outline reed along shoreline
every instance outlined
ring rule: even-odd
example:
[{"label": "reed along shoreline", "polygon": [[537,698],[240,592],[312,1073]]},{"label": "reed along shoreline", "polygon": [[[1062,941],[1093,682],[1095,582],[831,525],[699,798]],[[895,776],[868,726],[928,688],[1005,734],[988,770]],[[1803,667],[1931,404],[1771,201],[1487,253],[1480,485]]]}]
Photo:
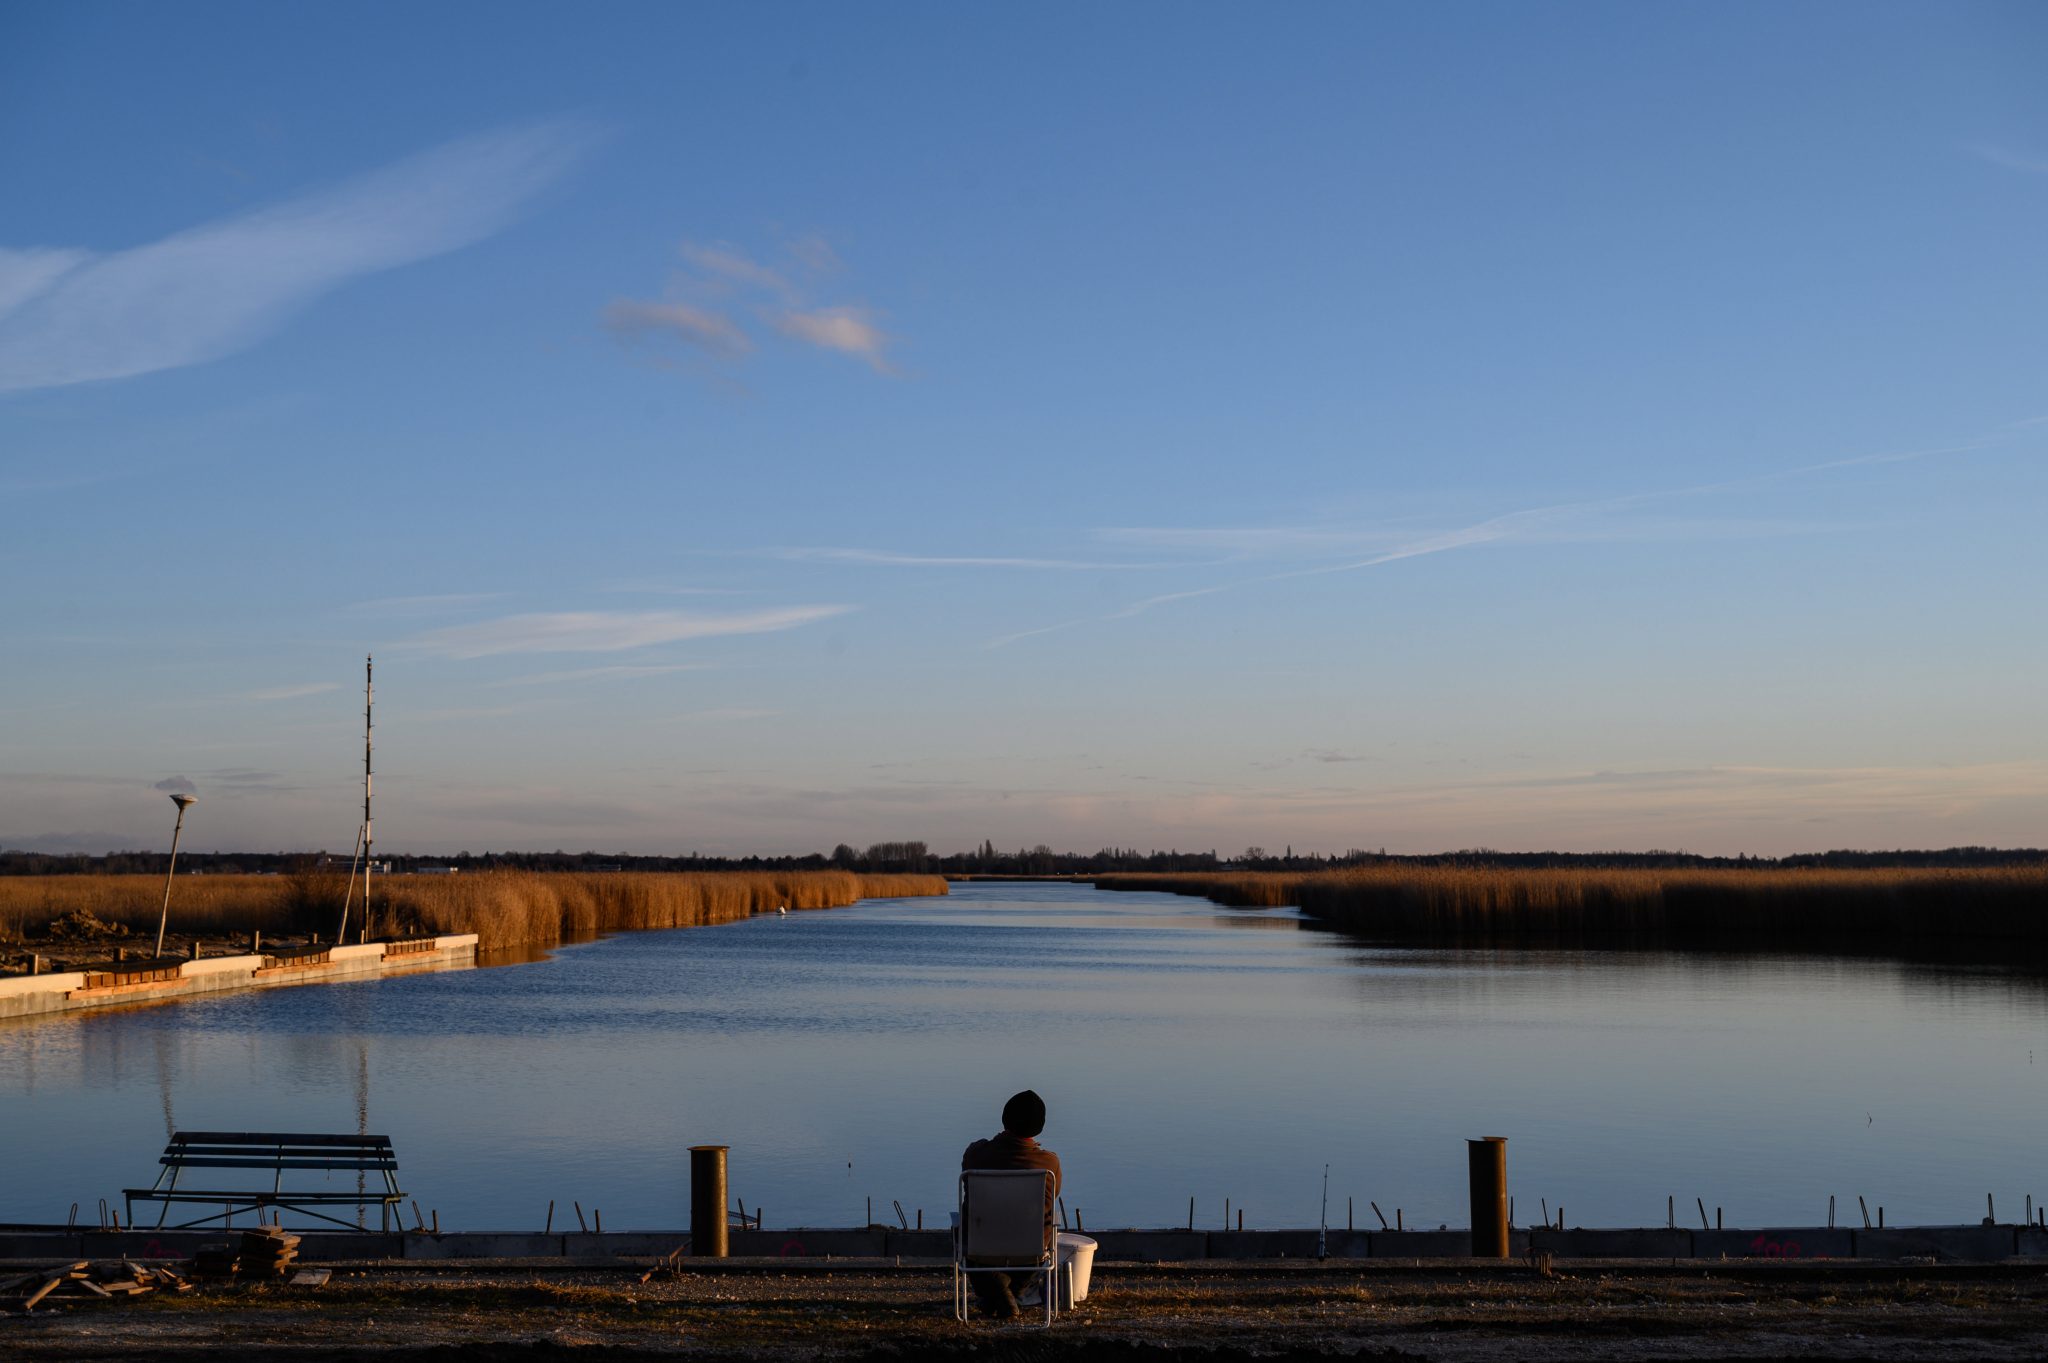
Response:
[{"label": "reed along shoreline", "polygon": [[1482,945],[1571,945],[1822,950],[1919,954],[1969,943],[1996,951],[2002,943],[2029,957],[2048,955],[2048,863],[1984,868],[1756,869],[1523,868],[1385,865],[1321,872],[1113,873],[1092,878],[1099,889],[1193,894],[1233,908],[1298,907],[1307,916],[1361,936],[1385,940]]},{"label": "reed along shoreline", "polygon": [[[546,946],[612,932],[714,925],[786,908],[793,911],[842,907],[864,899],[945,895],[945,879],[930,875],[865,874],[839,870],[755,872],[597,872],[491,870],[443,876],[379,875],[373,882],[372,936],[477,934],[479,951]],[[162,906],[164,882],[160,876],[0,876],[0,943],[66,943],[73,954],[89,955],[115,944],[150,945]],[[347,876],[327,871],[283,876],[235,875],[180,876],[172,886],[169,920],[174,939],[304,935],[330,940],[340,921]],[[85,918],[127,930],[123,935],[68,939],[51,931],[69,921],[75,931]],[[358,881],[350,914],[350,940],[361,930],[362,892]]]}]

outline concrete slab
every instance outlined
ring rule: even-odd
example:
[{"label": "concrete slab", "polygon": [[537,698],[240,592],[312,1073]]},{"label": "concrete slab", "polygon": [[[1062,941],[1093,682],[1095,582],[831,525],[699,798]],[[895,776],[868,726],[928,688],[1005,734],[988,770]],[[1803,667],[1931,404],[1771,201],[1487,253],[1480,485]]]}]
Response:
[{"label": "concrete slab", "polygon": [[404,1257],[404,1236],[377,1232],[322,1232],[293,1229],[303,1237],[300,1249],[301,1258],[308,1260],[371,1259],[396,1259]]},{"label": "concrete slab", "polygon": [[887,1252],[887,1232],[854,1229],[814,1228],[769,1229],[729,1232],[729,1248],[733,1254],[746,1257],[810,1258],[880,1258]]},{"label": "concrete slab", "polygon": [[181,977],[189,979],[209,974],[238,973],[250,975],[263,966],[263,957],[255,955],[236,955],[234,956],[204,957],[196,961],[189,961],[180,966]]},{"label": "concrete slab", "polygon": [[1536,1252],[1549,1252],[1561,1258],[1687,1258],[1693,1255],[1692,1238],[1695,1233],[1684,1229],[1656,1228],[1628,1229],[1600,1229],[1572,1228],[1564,1230],[1531,1229],[1528,1233],[1530,1248]]},{"label": "concrete slab", "polygon": [[1180,1230],[1147,1230],[1125,1229],[1088,1232],[1099,1243],[1095,1260],[1152,1263],[1197,1260],[1208,1257],[1208,1232]]},{"label": "concrete slab", "polygon": [[76,1258],[82,1256],[82,1236],[74,1233],[0,1232],[0,1259],[19,1259],[30,1260]]},{"label": "concrete slab", "polygon": [[1694,1257],[1706,1259],[1730,1258],[1829,1259],[1854,1257],[1854,1236],[1846,1226],[1833,1229],[1808,1227],[1750,1230],[1690,1231]]},{"label": "concrete slab", "polygon": [[1994,1262],[2010,1257],[2016,1252],[2017,1228],[2010,1226],[1954,1226],[1888,1229],[1884,1230],[1858,1230],[1853,1233],[1857,1258],[1894,1259],[1908,1257],[1931,1257],[1942,1262]]},{"label": "concrete slab", "polygon": [[84,976],[83,972],[66,972],[0,978],[0,997],[21,994],[52,992],[62,993],[84,987]]},{"label": "concrete slab", "polygon": [[403,1237],[403,1257],[407,1259],[453,1259],[559,1257],[564,1253],[564,1236],[551,1234],[492,1232],[413,1234]]},{"label": "concrete slab", "polygon": [[1317,1253],[1318,1237],[1316,1230],[1266,1230],[1262,1231],[1216,1231],[1208,1233],[1209,1257],[1216,1259],[1244,1259],[1277,1258],[1314,1259]]},{"label": "concrete slab", "polygon": [[1437,1231],[1374,1231],[1369,1234],[1370,1257],[1458,1258],[1470,1257],[1471,1252],[1471,1236],[1469,1230],[1441,1230]]},{"label": "concrete slab", "polygon": [[952,1234],[950,1229],[890,1230],[886,1232],[885,1254],[892,1256],[950,1259],[952,1252]]},{"label": "concrete slab", "polygon": [[[0,1252],[0,1257],[44,1257],[117,1258],[123,1256],[143,1258],[188,1258],[203,1245],[234,1242],[253,1222],[227,1228],[163,1229],[144,1228],[117,1232],[92,1229],[72,1236],[34,1237],[49,1248],[39,1248],[28,1238],[11,1242],[26,1251],[17,1255]],[[288,1225],[290,1232],[301,1235],[300,1257],[307,1260],[399,1258],[402,1253],[400,1236],[375,1233],[315,1232]],[[0,1237],[0,1244],[9,1244],[8,1237]]]},{"label": "concrete slab", "polygon": [[1364,1258],[1370,1256],[1370,1233],[1363,1230],[1339,1230],[1333,1229],[1327,1232],[1327,1253],[1329,1258]]},{"label": "concrete slab", "polygon": [[558,1237],[564,1242],[562,1252],[569,1257],[632,1257],[667,1256],[688,1243],[687,1231],[677,1232],[646,1232],[572,1233]]}]

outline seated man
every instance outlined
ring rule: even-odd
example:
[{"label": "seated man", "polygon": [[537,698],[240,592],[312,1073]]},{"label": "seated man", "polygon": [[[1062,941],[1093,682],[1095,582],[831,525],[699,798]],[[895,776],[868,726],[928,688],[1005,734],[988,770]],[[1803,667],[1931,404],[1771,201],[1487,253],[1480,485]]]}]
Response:
[{"label": "seated man", "polygon": [[[1003,1130],[994,1137],[973,1142],[963,1154],[962,1171],[1034,1169],[1050,1171],[1045,1212],[1048,1235],[1054,1227],[1054,1203],[1061,1186],[1061,1165],[1056,1153],[1039,1146],[1035,1138],[1043,1131],[1046,1117],[1045,1103],[1034,1091],[1026,1090],[1010,1097],[1002,1112]],[[1028,1272],[1013,1273],[977,1273],[969,1276],[981,1309],[997,1319],[1009,1319],[1019,1314],[1015,1292],[1034,1276]]]}]

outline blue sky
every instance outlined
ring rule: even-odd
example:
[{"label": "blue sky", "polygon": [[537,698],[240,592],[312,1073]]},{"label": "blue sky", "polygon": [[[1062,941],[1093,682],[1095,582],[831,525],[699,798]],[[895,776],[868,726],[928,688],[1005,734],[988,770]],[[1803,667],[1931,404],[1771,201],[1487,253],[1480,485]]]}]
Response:
[{"label": "blue sky", "polygon": [[379,657],[379,842],[398,851],[538,847],[780,852],[914,836],[938,845],[1683,848],[1726,853],[2048,840],[2048,549],[2048,339],[2048,12],[2035,5],[185,6],[12,3],[0,12],[0,483],[8,645],[0,653],[0,845],[89,850],[168,843],[170,787],[194,787],[193,846],[347,848],[355,832],[361,657]]}]

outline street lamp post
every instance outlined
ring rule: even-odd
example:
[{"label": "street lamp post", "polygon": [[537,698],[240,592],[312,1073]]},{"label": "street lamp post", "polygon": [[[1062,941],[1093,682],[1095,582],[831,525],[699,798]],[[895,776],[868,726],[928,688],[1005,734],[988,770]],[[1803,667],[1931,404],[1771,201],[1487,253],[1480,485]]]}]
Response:
[{"label": "street lamp post", "polygon": [[158,935],[156,940],[155,959],[162,960],[165,931],[167,926],[168,905],[175,868],[175,863],[184,814],[187,808],[196,801],[196,796],[179,793],[170,795],[178,810],[161,915]]}]

